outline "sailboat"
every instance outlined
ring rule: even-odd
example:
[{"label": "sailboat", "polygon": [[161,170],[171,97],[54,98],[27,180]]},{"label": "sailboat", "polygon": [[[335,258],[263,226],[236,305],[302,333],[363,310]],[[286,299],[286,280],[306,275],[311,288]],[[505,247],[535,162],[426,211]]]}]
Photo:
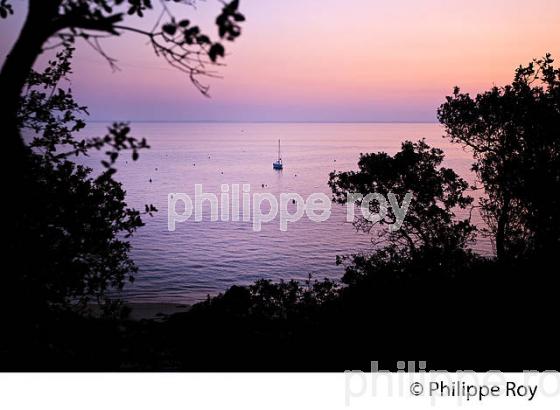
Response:
[{"label": "sailboat", "polygon": [[280,138],[278,141],[278,159],[274,162],[273,163],[273,169],[277,170],[281,170],[283,169],[283,165],[280,150]]}]

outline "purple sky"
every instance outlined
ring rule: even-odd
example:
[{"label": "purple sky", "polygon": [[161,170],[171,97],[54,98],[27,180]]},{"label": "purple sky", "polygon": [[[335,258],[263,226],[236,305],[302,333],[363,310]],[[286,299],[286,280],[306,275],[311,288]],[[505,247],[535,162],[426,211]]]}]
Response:
[{"label": "purple sky", "polygon": [[[219,69],[223,79],[210,81],[212,99],[201,96],[183,74],[169,67],[154,55],[144,38],[129,33],[104,43],[105,51],[118,59],[121,71],[113,72],[102,58],[84,43],[78,44],[71,85],[80,102],[90,108],[91,118],[100,120],[327,121],[434,121],[436,109],[455,84],[473,93],[511,80],[515,67],[547,52],[560,57],[560,2],[555,0],[505,1],[396,0],[392,1],[356,0],[351,1],[333,0],[241,0],[241,8],[247,18],[242,37],[228,47],[227,66]],[[0,22],[0,54],[3,58],[17,35],[25,10],[25,2],[16,0],[16,16]],[[220,3],[214,0],[199,3],[197,11],[186,7],[177,9],[215,35],[212,19],[219,11]],[[157,12],[151,18],[130,24],[150,26]]]}]

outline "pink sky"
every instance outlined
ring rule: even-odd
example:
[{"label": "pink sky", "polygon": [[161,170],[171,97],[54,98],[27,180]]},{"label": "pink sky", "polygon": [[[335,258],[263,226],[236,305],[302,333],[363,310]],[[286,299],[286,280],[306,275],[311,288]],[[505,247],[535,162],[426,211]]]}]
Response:
[{"label": "pink sky", "polygon": [[[436,109],[455,84],[472,93],[511,81],[514,68],[550,51],[560,60],[560,0],[504,1],[395,0],[391,1],[359,0],[241,0],[241,8],[247,18],[242,37],[228,47],[227,67],[220,68],[223,79],[210,81],[212,99],[205,99],[191,86],[183,74],[170,68],[145,45],[145,39],[131,34],[106,42],[106,51],[118,58],[122,71],[113,73],[102,59],[85,44],[80,44],[77,52],[72,86],[81,103],[88,105],[93,119],[155,120],[282,121],[434,121]],[[214,0],[199,3],[198,10],[181,7],[190,18],[213,30],[212,22],[221,5]],[[0,21],[2,59],[19,28],[24,3],[18,1],[16,11],[19,15],[8,22]]]}]

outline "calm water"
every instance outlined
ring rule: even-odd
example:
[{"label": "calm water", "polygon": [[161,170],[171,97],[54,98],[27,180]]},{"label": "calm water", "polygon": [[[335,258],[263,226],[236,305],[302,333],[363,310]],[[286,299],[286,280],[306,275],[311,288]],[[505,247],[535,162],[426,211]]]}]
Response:
[{"label": "calm water", "polygon": [[[297,192],[305,198],[316,191],[331,195],[327,184],[329,171],[355,169],[359,153],[382,151],[395,154],[403,140],[425,138],[429,144],[443,148],[446,154],[446,164],[468,178],[471,160],[468,154],[442,138],[442,130],[438,124],[379,124],[167,123],[137,123],[132,125],[135,136],[148,138],[151,149],[141,153],[139,161],[121,161],[117,175],[127,189],[129,205],[141,207],[146,203],[153,203],[159,210],[155,217],[146,219],[146,224],[133,239],[133,256],[140,269],[135,284],[126,286],[125,297],[131,301],[191,303],[224,290],[234,284],[248,284],[259,278],[282,279],[305,279],[310,272],[317,278],[340,278],[343,269],[335,265],[336,255],[369,249],[368,235],[359,233],[345,221],[346,209],[334,204],[328,221],[317,223],[304,218],[288,226],[287,232],[280,232],[278,219],[262,226],[262,232],[253,232],[251,222],[211,222],[206,214],[202,222],[189,221],[177,224],[177,231],[169,232],[167,228],[167,196],[172,192],[194,193],[194,184],[202,184],[205,192],[220,193],[220,184],[251,184],[251,192],[269,192],[278,197],[281,192]],[[276,155],[278,137],[282,139],[282,151],[285,167],[280,173],[271,168]],[[88,124],[87,134],[102,134],[106,124]],[[488,243],[482,242],[476,245],[480,252],[487,253],[491,251]]]}]

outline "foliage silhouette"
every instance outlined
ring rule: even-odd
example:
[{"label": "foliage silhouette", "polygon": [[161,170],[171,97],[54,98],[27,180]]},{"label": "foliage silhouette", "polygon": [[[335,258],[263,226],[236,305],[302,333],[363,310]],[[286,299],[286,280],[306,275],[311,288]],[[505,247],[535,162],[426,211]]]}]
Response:
[{"label": "foliage silhouette", "polygon": [[[457,220],[454,213],[458,209],[467,209],[474,199],[464,194],[469,185],[452,170],[441,166],[444,156],[440,149],[431,148],[422,140],[416,143],[407,141],[402,144],[401,151],[392,156],[385,153],[361,154],[358,164],[358,171],[338,172],[331,173],[329,183],[333,192],[333,201],[343,204],[347,202],[347,193],[358,193],[365,196],[371,193],[378,193],[386,197],[393,195],[401,201],[408,192],[413,195],[405,217],[400,228],[396,230],[390,228],[398,219],[392,206],[387,209],[385,217],[376,222],[371,222],[358,212],[354,222],[357,229],[372,233],[373,237],[374,252],[370,259],[365,255],[354,255],[349,257],[339,258],[339,263],[352,261],[343,280],[347,283],[354,283],[357,276],[363,275],[366,267],[373,268],[372,264],[392,264],[396,266],[402,261],[417,261],[424,258],[431,261],[426,267],[426,275],[439,273],[444,274],[459,259],[468,259],[470,252],[466,247],[473,242],[475,230],[469,219]],[[369,204],[369,210],[377,215],[380,211],[380,203],[372,200]],[[355,203],[362,207],[362,200]]]},{"label": "foliage silhouette", "polygon": [[[116,60],[104,52],[101,42],[107,37],[115,37],[126,31],[146,37],[157,55],[164,58],[169,64],[188,75],[194,85],[204,94],[208,94],[208,87],[200,82],[199,77],[216,75],[206,67],[218,65],[218,59],[225,57],[225,49],[221,41],[213,41],[196,26],[186,19],[177,19],[169,3],[180,3],[186,6],[193,6],[195,0],[160,0],[161,12],[153,29],[149,31],[123,23],[132,17],[141,18],[148,12],[154,11],[152,0],[29,0],[29,10],[20,35],[6,59],[0,73],[0,88],[3,92],[3,108],[0,112],[0,121],[5,129],[7,149],[11,154],[11,166],[19,172],[25,169],[25,148],[17,127],[17,118],[20,99],[24,86],[37,58],[45,49],[74,43],[80,37],[102,55],[112,67],[116,69]],[[246,20],[239,10],[239,0],[233,0],[225,4],[215,21],[220,40],[233,42],[241,33],[240,23]],[[3,0],[0,4],[0,15],[4,18],[13,12],[9,1]],[[17,189],[17,183],[12,188]]]},{"label": "foliage silhouette", "polygon": [[[74,48],[68,47],[57,54],[56,60],[50,61],[43,73],[32,71],[26,87],[27,93],[22,97],[19,118],[19,126],[33,135],[30,146],[33,150],[28,159],[29,168],[24,180],[25,200],[22,207],[12,216],[16,229],[8,248],[11,255],[21,255],[17,268],[11,275],[14,282],[11,287],[17,294],[28,294],[30,307],[47,311],[66,309],[82,312],[92,300],[108,308],[113,307],[112,299],[108,296],[107,290],[120,290],[126,281],[132,281],[137,268],[129,256],[130,244],[127,239],[142,225],[142,214],[151,214],[157,210],[149,204],[142,212],[128,207],[125,201],[125,193],[120,183],[112,178],[116,170],[114,165],[121,151],[130,150],[134,161],[138,158],[139,150],[149,148],[144,138],[139,140],[129,135],[130,129],[125,123],[115,123],[109,129],[107,135],[100,137],[77,139],[75,133],[85,126],[82,116],[88,113],[86,109],[75,102],[71,90],[62,88],[61,84],[71,72],[70,60]],[[81,155],[88,155],[91,149],[104,150],[108,160],[102,160],[103,169],[96,177],[88,167],[76,163],[72,160]]]},{"label": "foliage silhouette", "polygon": [[9,15],[13,14],[13,9],[11,5],[8,1],[9,0],[1,0],[0,3],[0,18],[7,18],[8,16]]},{"label": "foliage silhouette", "polygon": [[[333,200],[338,203],[346,204],[346,193],[358,193],[365,196],[371,193],[379,193],[386,197],[391,194],[401,201],[407,193],[411,193],[413,199],[400,229],[392,230],[387,227],[397,221],[394,209],[389,207],[384,218],[376,222],[371,222],[359,214],[354,223],[358,229],[369,232],[378,224],[381,228],[377,233],[384,241],[406,248],[411,254],[425,247],[436,246],[464,247],[472,238],[472,233],[475,229],[468,220],[454,222],[454,208],[466,209],[472,202],[472,198],[464,194],[469,185],[452,170],[440,166],[444,158],[443,151],[429,146],[422,140],[416,143],[408,141],[404,142],[400,151],[392,157],[385,153],[361,154],[358,164],[359,171],[335,172],[330,174],[329,184],[333,192]],[[380,203],[372,200],[369,204],[369,210],[374,213],[380,213]],[[362,205],[362,200],[357,200],[356,205]]]},{"label": "foliage silhouette", "polygon": [[[4,285],[8,292],[1,302],[8,312],[12,306],[20,306],[22,295],[26,295],[24,306],[7,320],[10,337],[6,342],[12,350],[29,354],[30,346],[45,350],[47,355],[58,349],[70,354],[77,349],[50,332],[59,325],[76,325],[87,319],[74,315],[84,311],[90,301],[99,302],[109,312],[120,312],[118,301],[110,297],[113,292],[121,289],[126,281],[132,280],[137,268],[129,256],[130,244],[128,239],[142,224],[142,214],[150,215],[157,210],[148,204],[142,212],[126,206],[124,189],[113,177],[117,160],[122,150],[131,150],[133,160],[138,159],[139,151],[148,147],[146,140],[132,137],[127,123],[114,123],[103,137],[75,139],[73,135],[86,125],[82,118],[88,111],[74,101],[71,90],[58,86],[70,72],[70,60],[76,39],[80,38],[92,46],[115,68],[115,60],[103,51],[102,40],[129,31],[147,37],[155,53],[174,67],[185,72],[200,91],[206,95],[209,89],[199,81],[200,76],[215,75],[207,67],[218,66],[226,53],[222,41],[232,41],[241,34],[240,24],[245,18],[238,10],[239,0],[225,3],[215,21],[220,40],[214,41],[188,20],[175,18],[168,0],[161,0],[162,12],[155,27],[149,32],[123,23],[129,16],[140,17],[154,8],[150,0],[30,0],[28,14],[19,37],[4,62],[0,74],[3,104],[0,116],[5,138],[5,160],[2,164],[11,176],[6,179],[5,192],[9,198],[5,211],[9,216],[4,233],[7,244],[6,266],[10,267]],[[102,163],[104,170],[97,176],[90,169],[73,161],[75,157],[87,154],[92,150],[104,150],[107,157]],[[47,49],[61,47],[61,51],[42,74],[31,69],[38,56]],[[14,13],[9,0],[0,0],[0,17],[5,18]],[[21,131],[33,134],[28,146],[24,141]],[[194,1],[173,1],[192,6]],[[47,341],[51,336],[57,340],[54,344]],[[2,352],[11,351],[2,347]]]},{"label": "foliage silhouette", "polygon": [[485,194],[480,203],[482,215],[495,242],[498,260],[513,261],[521,259],[546,260],[551,261],[560,249],[560,69],[554,69],[552,57],[548,53],[543,59],[535,60],[525,67],[521,66],[516,70],[512,84],[502,87],[495,87],[474,97],[455,88],[454,92],[438,110],[439,121],[445,126],[448,137],[473,153],[475,161],[472,168],[476,174]]}]

